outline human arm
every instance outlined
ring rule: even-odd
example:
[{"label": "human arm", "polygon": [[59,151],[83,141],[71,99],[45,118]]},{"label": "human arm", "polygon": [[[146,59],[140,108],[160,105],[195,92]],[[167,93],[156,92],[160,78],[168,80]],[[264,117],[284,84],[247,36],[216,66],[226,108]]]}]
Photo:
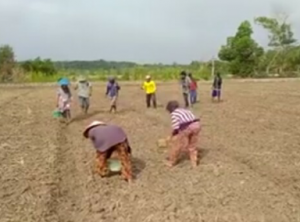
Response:
[{"label": "human arm", "polygon": [[217,84],[216,78],[214,78],[212,86],[212,89],[216,88],[216,82]]},{"label": "human arm", "polygon": [[74,90],[77,90],[78,88],[78,82],[76,82],[74,88]]},{"label": "human arm", "polygon": [[93,88],[91,83],[89,81],[89,96],[93,96],[92,95]]},{"label": "human arm", "polygon": [[186,82],[188,86],[192,83],[192,79],[188,76],[186,78]]},{"label": "human arm", "polygon": [[56,96],[56,106],[58,109],[59,105],[60,95],[60,91],[58,89]]},{"label": "human arm", "polygon": [[156,84],[153,80],[153,89],[155,93],[156,91]]},{"label": "human arm", "polygon": [[61,96],[57,95],[56,100],[56,106],[58,109],[59,105],[59,97]]},{"label": "human arm", "polygon": [[105,95],[107,96],[111,88],[110,84],[107,84],[106,91]]},{"label": "human arm", "polygon": [[177,116],[171,113],[171,119],[172,131],[172,135],[170,136],[174,136],[178,134],[179,130],[179,120]]}]

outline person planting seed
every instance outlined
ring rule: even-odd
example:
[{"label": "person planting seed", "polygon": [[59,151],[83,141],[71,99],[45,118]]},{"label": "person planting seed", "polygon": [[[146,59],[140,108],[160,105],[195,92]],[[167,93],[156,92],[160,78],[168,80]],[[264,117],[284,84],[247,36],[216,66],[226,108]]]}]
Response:
[{"label": "person planting seed", "polygon": [[96,151],[97,173],[102,177],[108,176],[110,171],[108,165],[108,159],[116,155],[121,163],[121,174],[123,178],[129,182],[132,182],[133,176],[132,176],[131,153],[131,148],[128,141],[127,137],[123,129],[118,126],[114,125],[108,125],[102,122],[98,121],[94,121],[84,129],[83,136],[91,140]]},{"label": "person planting seed", "polygon": [[196,118],[194,114],[189,110],[180,107],[178,101],[170,101],[167,103],[166,110],[171,114],[172,128],[172,132],[170,140],[170,151],[168,159],[167,165],[171,167],[177,163],[181,151],[188,151],[192,165],[195,168],[198,164],[198,151],[197,146],[198,144],[199,134],[201,130],[200,119]]}]

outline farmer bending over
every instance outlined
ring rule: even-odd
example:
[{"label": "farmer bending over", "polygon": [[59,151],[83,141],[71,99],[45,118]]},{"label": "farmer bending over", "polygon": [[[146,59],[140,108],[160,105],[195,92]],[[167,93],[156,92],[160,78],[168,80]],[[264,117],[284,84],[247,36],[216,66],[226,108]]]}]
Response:
[{"label": "farmer bending over", "polygon": [[131,160],[130,158],[131,154],[131,149],[129,145],[127,137],[123,129],[118,126],[112,125],[108,125],[102,122],[98,121],[94,121],[89,125],[85,129],[83,134],[85,138],[89,138],[92,142],[95,149],[96,149],[97,171],[100,175],[102,177],[108,176],[109,172],[107,161],[112,155],[116,154],[118,157],[122,165],[121,170],[122,177],[129,182],[131,182],[133,177],[132,175]]},{"label": "farmer bending over", "polygon": [[192,165],[195,168],[198,164],[198,151],[197,147],[198,143],[198,139],[201,128],[199,119],[197,119],[191,111],[179,107],[179,103],[176,101],[169,101],[165,109],[171,114],[172,128],[172,133],[170,141],[171,143],[171,147],[170,151],[169,158],[167,165],[171,167],[177,163],[179,156],[182,151],[188,151]]}]

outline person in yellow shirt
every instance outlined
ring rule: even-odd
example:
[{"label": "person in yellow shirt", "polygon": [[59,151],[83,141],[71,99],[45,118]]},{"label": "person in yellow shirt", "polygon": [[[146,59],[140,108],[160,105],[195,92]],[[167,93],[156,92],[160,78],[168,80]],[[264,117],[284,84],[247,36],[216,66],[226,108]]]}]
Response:
[{"label": "person in yellow shirt", "polygon": [[142,89],[144,89],[146,93],[146,102],[147,108],[150,108],[151,104],[151,100],[154,108],[158,107],[157,106],[156,99],[156,85],[154,81],[152,80],[150,75],[148,75],[147,74],[146,79],[142,86]]}]

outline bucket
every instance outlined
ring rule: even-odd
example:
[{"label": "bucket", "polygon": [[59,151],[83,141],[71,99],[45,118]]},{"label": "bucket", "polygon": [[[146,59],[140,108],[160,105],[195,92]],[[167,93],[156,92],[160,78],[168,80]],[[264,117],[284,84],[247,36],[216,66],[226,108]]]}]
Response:
[{"label": "bucket", "polygon": [[111,172],[120,172],[121,170],[121,164],[119,160],[117,159],[108,159],[108,166]]},{"label": "bucket", "polygon": [[62,115],[60,111],[56,110],[54,110],[52,114],[53,117],[56,118],[60,118]]}]

